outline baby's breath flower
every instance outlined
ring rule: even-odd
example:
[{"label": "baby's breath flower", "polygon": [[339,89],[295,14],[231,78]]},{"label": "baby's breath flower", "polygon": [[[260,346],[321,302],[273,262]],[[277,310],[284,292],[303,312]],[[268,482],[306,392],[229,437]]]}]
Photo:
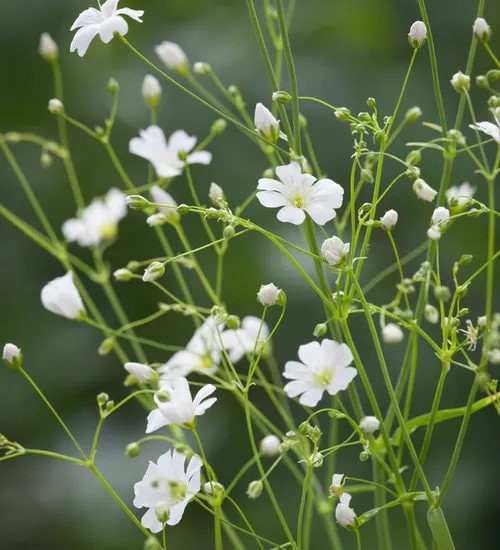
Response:
[{"label": "baby's breath flower", "polygon": [[230,359],[233,363],[237,362],[246,354],[252,354],[254,351],[259,352],[260,348],[268,337],[270,333],[269,329],[266,323],[259,318],[254,316],[247,316],[243,318],[240,328],[226,330],[222,332],[221,337],[222,344],[227,351]]},{"label": "baby's breath flower", "polygon": [[58,46],[52,38],[49,33],[45,32],[40,36],[39,50],[38,50],[41,57],[46,61],[51,63],[58,59]]},{"label": "baby's breath flower", "polygon": [[464,210],[464,209],[470,201],[474,194],[476,189],[467,182],[464,182],[458,186],[452,186],[446,190],[446,198],[449,205],[452,211],[460,212]]},{"label": "baby's breath flower", "polygon": [[393,230],[398,220],[398,214],[396,210],[391,209],[387,211],[386,211],[384,215],[380,218],[382,225],[386,231],[390,231]]},{"label": "baby's breath flower", "polygon": [[360,420],[359,426],[362,431],[368,434],[372,434],[380,428],[380,421],[374,416],[366,416]]},{"label": "baby's breath flower", "polygon": [[255,108],[254,121],[255,127],[258,133],[271,142],[276,143],[280,134],[280,127],[279,122],[265,106],[261,103],[257,103]]},{"label": "baby's breath flower", "polygon": [[396,323],[388,322],[382,329],[382,338],[385,343],[392,344],[396,344],[401,342],[404,338],[404,334],[401,328]]},{"label": "baby's breath flower", "polygon": [[281,440],[275,435],[271,434],[264,437],[261,441],[259,446],[261,454],[265,456],[277,456],[280,452]]},{"label": "baby's breath flower", "polygon": [[349,252],[350,248],[350,243],[345,243],[339,238],[335,236],[327,239],[322,243],[321,250],[321,255],[326,259],[327,263],[331,266],[335,266],[344,262]]},{"label": "baby's breath flower", "polygon": [[158,212],[163,215],[165,219],[171,223],[176,223],[180,220],[180,216],[177,210],[177,203],[170,194],[165,191],[160,187],[155,185],[151,187],[150,194],[153,200],[157,205]]},{"label": "baby's breath flower", "polygon": [[339,497],[341,494],[343,490],[343,486],[344,484],[343,480],[344,478],[344,474],[340,474],[336,473],[334,475],[333,473],[331,484],[329,488],[330,495],[333,497]]},{"label": "baby's breath flower", "polygon": [[339,503],[338,503],[335,510],[335,516],[337,521],[342,527],[349,528],[355,526],[357,517],[353,509],[349,505],[352,498],[350,494],[345,492],[340,495]]},{"label": "baby's breath flower", "polygon": [[427,38],[427,30],[424,22],[420,21],[415,21],[411,26],[408,34],[408,38],[410,45],[414,48],[419,48],[423,46]]},{"label": "baby's breath flower", "polygon": [[214,205],[218,206],[220,200],[224,199],[224,193],[222,188],[217,184],[213,182],[212,182],[209,189],[209,195],[208,193],[209,198]]},{"label": "baby's breath flower", "polygon": [[478,130],[484,133],[493,138],[496,142],[500,144],[500,111],[498,107],[494,112],[495,124],[488,121],[484,121],[469,125],[473,129]]},{"label": "baby's breath flower", "polygon": [[466,75],[460,71],[459,71],[453,75],[450,82],[455,90],[460,93],[464,92],[469,91],[470,87],[470,77]]},{"label": "baby's breath flower", "polygon": [[157,107],[161,99],[162,91],[159,81],[153,76],[148,73],[144,78],[142,84],[141,90],[143,99],[146,104],[153,109]]},{"label": "baby's breath flower", "polygon": [[16,369],[20,368],[22,365],[22,353],[20,348],[15,345],[11,343],[4,344],[2,358],[4,362],[9,368]]},{"label": "baby's breath flower", "polygon": [[155,52],[163,63],[169,68],[181,75],[187,75],[189,72],[189,61],[186,55],[182,49],[178,44],[169,41],[165,41],[155,47]]},{"label": "baby's breath flower", "polygon": [[67,272],[64,276],[58,277],[49,282],[42,288],[41,295],[42,304],[47,310],[70,319],[78,319],[84,316],[85,310],[81,297],[77,288],[73,281],[73,276],[72,272]]},{"label": "baby's breath flower", "polygon": [[125,370],[136,378],[138,382],[144,382],[152,380],[157,376],[156,371],[147,365],[141,363],[135,362],[128,362],[124,364]]},{"label": "baby's breath flower", "polygon": [[293,380],[284,386],[285,393],[291,398],[300,395],[299,402],[304,405],[313,407],[317,405],[325,390],[332,396],[340,391],[345,390],[357,374],[357,370],[353,367],[349,366],[353,359],[352,353],[346,344],[327,339],[323,339],[320,343],[316,341],[300,346],[298,352],[299,359],[303,362],[289,361],[285,364],[284,378]]},{"label": "baby's breath flower", "polygon": [[163,263],[157,261],[153,261],[148,265],[143,274],[142,278],[143,282],[151,282],[163,276],[165,272],[165,267]]},{"label": "baby's breath flower", "polygon": [[246,493],[249,499],[255,499],[257,498],[261,495],[263,488],[263,482],[260,480],[254,480],[249,483]]},{"label": "baby's breath flower", "polygon": [[275,305],[277,303],[279,295],[281,291],[274,283],[269,283],[261,286],[257,295],[257,299],[259,303],[266,307],[270,307]]},{"label": "baby's breath flower", "polygon": [[430,202],[434,199],[438,192],[431,188],[422,178],[417,178],[413,184],[413,190],[417,196],[419,198],[428,202]]},{"label": "baby's breath flower", "polygon": [[51,100],[50,98],[48,105],[48,109],[51,114],[59,114],[64,112],[64,108],[63,104],[60,100],[56,98],[52,98]]},{"label": "baby's breath flower", "polygon": [[78,29],[70,45],[70,52],[77,51],[79,56],[83,56],[86,52],[92,40],[97,34],[101,38],[102,42],[107,43],[111,41],[115,33],[124,36],[128,31],[128,24],[122,15],[126,15],[138,22],[142,22],[143,10],[135,10],[128,8],[117,9],[119,0],[106,0],[98,9],[94,8],[89,8],[85,10],[77,17],[70,30]]},{"label": "baby's breath flower", "polygon": [[477,18],[473,24],[473,32],[477,39],[482,42],[487,42],[491,35],[491,29],[487,21],[483,18]]}]

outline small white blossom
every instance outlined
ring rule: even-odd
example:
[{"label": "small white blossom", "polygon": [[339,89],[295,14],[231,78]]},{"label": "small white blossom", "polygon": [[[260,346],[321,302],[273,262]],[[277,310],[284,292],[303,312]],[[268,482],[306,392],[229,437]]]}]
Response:
[{"label": "small white blossom", "polygon": [[341,495],[343,490],[343,484],[344,474],[340,474],[337,473],[333,474],[331,484],[329,488],[330,495],[333,497],[337,497]]},{"label": "small white blossom", "polygon": [[411,26],[408,34],[408,38],[410,45],[414,48],[418,48],[422,47],[426,40],[427,36],[427,30],[424,22],[420,21],[415,21]]},{"label": "small white blossom", "polygon": [[179,45],[175,43],[167,41],[165,41],[155,47],[155,52],[163,63],[169,68],[185,76],[189,71],[189,62],[187,56]]},{"label": "small white blossom", "polygon": [[174,353],[170,359],[162,366],[157,370],[161,375],[161,379],[167,381],[179,377],[184,377],[193,372],[208,374],[214,374],[216,371],[220,362],[222,346],[220,338],[221,324],[216,322],[213,317],[208,317],[200,328],[196,330],[193,336],[184,350]]},{"label": "small white blossom", "polygon": [[473,32],[478,40],[484,42],[488,41],[491,35],[491,28],[487,22],[484,18],[476,18],[473,24]]},{"label": "small white blossom", "polygon": [[431,188],[422,178],[417,178],[413,184],[413,190],[417,196],[419,198],[426,201],[430,202],[434,199],[438,192]]},{"label": "small white blossom", "polygon": [[178,223],[180,216],[177,210],[177,203],[170,194],[165,191],[160,187],[155,185],[151,187],[150,192],[152,198],[154,202],[158,205],[157,208],[159,213],[163,214],[166,220],[172,223]]},{"label": "small white blossom", "polygon": [[280,135],[280,127],[279,122],[265,106],[261,103],[257,103],[256,108],[255,106],[254,122],[256,130],[264,137],[268,140],[274,143],[277,142]]},{"label": "small white blossom", "polygon": [[479,328],[473,325],[472,321],[469,318],[465,321],[467,329],[460,329],[458,330],[466,335],[466,343],[468,344],[467,351],[475,351],[479,337]]},{"label": "small white blossom", "polygon": [[16,369],[22,366],[22,353],[20,348],[15,345],[11,343],[4,344],[2,358],[5,364],[10,368]]},{"label": "small white blossom", "polygon": [[67,272],[64,276],[58,277],[49,282],[42,288],[41,295],[41,301],[44,308],[51,312],[65,317],[71,319],[77,319],[83,317],[85,313],[85,309],[80,295],[76,286],[73,281],[73,277],[72,272]]},{"label": "small white blossom", "polygon": [[391,209],[387,211],[386,211],[384,215],[380,218],[381,223],[385,230],[390,231],[394,228],[398,220],[398,214],[396,210]]},{"label": "small white blossom", "polygon": [[212,203],[217,206],[220,200],[224,199],[224,193],[222,188],[217,184],[213,182],[212,182],[210,186],[208,196]]},{"label": "small white blossom", "polygon": [[56,114],[64,112],[64,108],[63,104],[60,100],[56,98],[52,98],[51,100],[50,98],[48,105],[48,109],[51,114]]},{"label": "small white blossom", "polygon": [[156,108],[160,101],[162,93],[162,89],[158,80],[154,76],[147,74],[144,78],[142,84],[141,91],[144,102],[152,108]]},{"label": "small white blossom", "polygon": [[298,353],[299,359],[303,362],[289,361],[285,364],[284,378],[293,380],[284,386],[285,393],[291,398],[300,395],[299,403],[308,406],[316,406],[325,390],[331,395],[335,395],[339,390],[345,390],[357,374],[357,369],[349,366],[353,359],[352,353],[346,344],[327,339],[322,339],[321,343],[314,341],[299,347]]},{"label": "small white blossom", "polygon": [[359,424],[360,429],[365,433],[372,434],[380,428],[380,421],[374,416],[366,416],[362,418]]},{"label": "small white blossom", "polygon": [[280,449],[281,441],[276,435],[272,435],[265,436],[260,442],[259,446],[261,454],[265,456],[276,456],[280,453]]},{"label": "small white blossom", "polygon": [[251,354],[255,351],[258,352],[261,345],[265,342],[269,335],[269,329],[266,323],[259,318],[254,316],[245,316],[242,321],[240,328],[224,330],[221,335],[221,340],[224,347],[227,350],[230,360],[234,363],[238,361],[246,354]]},{"label": "small white blossom", "polygon": [[77,217],[65,221],[62,227],[62,232],[65,238],[69,242],[77,242],[81,247],[97,246],[104,240],[113,240],[117,234],[118,222],[126,216],[127,212],[127,207],[126,196],[119,189],[111,189],[104,198],[94,198],[89,206],[78,212]]},{"label": "small white blossom", "polygon": [[201,415],[218,400],[214,397],[205,399],[216,390],[215,386],[211,384],[204,385],[197,393],[193,400],[187,379],[182,376],[173,380],[169,383],[164,383],[155,394],[154,398],[157,408],[150,412],[147,419],[147,424],[146,433],[154,432],[160,428],[171,424],[190,428],[194,426],[195,417]]},{"label": "small white blossom", "polygon": [[432,240],[438,240],[440,239],[442,235],[441,228],[436,225],[432,225],[427,231],[427,237]]},{"label": "small white blossom", "polygon": [[186,456],[176,450],[170,450],[159,457],[157,464],[150,461],[143,479],[134,485],[135,497],[133,503],[136,508],[146,507],[150,508],[141,519],[141,524],[155,534],[163,530],[163,524],[157,519],[156,508],[161,505],[168,508],[168,517],[165,522],[169,525],[176,525],[181,519],[186,506],[192,498],[200,489],[200,470],[202,466],[202,460],[196,455],[192,456],[186,468]]},{"label": "small white blossom", "polygon": [[385,343],[392,344],[400,343],[404,339],[404,334],[401,328],[396,323],[388,322],[382,329],[382,338]]},{"label": "small white blossom", "polygon": [[432,224],[441,227],[445,227],[450,217],[450,213],[448,209],[444,207],[437,207],[434,211],[431,218]]},{"label": "small white blossom", "polygon": [[58,46],[52,38],[49,33],[45,32],[40,36],[39,50],[38,50],[41,57],[45,60],[49,62],[54,62],[58,57]]},{"label": "small white blossom", "polygon": [[342,206],[344,190],[340,185],[329,179],[316,180],[314,176],[302,172],[300,166],[296,161],[286,165],[276,167],[276,173],[281,181],[267,178],[259,178],[257,198],[263,206],[271,208],[280,208],[277,215],[279,221],[299,225],[304,221],[307,212],[315,223],[322,225],[336,217],[335,209]]},{"label": "small white blossom", "polygon": [[474,194],[476,189],[467,182],[464,182],[458,186],[453,186],[447,189],[446,194],[446,198],[450,207],[460,210],[464,208],[467,205]]},{"label": "small white blossom", "polygon": [[130,152],[147,160],[153,165],[158,176],[168,178],[180,175],[185,164],[210,164],[212,156],[208,151],[199,151],[188,154],[196,146],[197,137],[189,136],[182,130],[178,130],[173,133],[167,141],[163,130],[157,126],[153,125],[139,132],[140,137],[136,137],[130,140],[129,147]]},{"label": "small white blossom", "polygon": [[457,92],[461,93],[470,90],[470,76],[466,75],[460,71],[459,71],[453,75],[450,81],[453,87]]},{"label": "small white blossom", "polygon": [[335,516],[338,523],[343,527],[347,528],[355,526],[357,516],[354,511],[349,505],[352,497],[349,493],[342,493],[340,497],[339,502],[336,507],[335,512]]},{"label": "small white blossom", "polygon": [[126,15],[138,22],[142,22],[143,10],[135,10],[128,8],[117,9],[119,0],[107,0],[99,7],[101,9],[89,8],[85,10],[77,17],[70,30],[78,29],[70,45],[70,52],[77,51],[79,56],[83,56],[86,52],[91,42],[97,34],[104,44],[111,41],[115,33],[123,36],[127,34],[128,30],[128,24],[122,15]]},{"label": "small white blossom", "polygon": [[308,459],[308,463],[312,465],[312,467],[317,468],[321,467],[322,466],[324,461],[324,457],[322,453],[318,452],[314,452],[316,453],[311,454]]},{"label": "small white blossom", "polygon": [[345,243],[339,238],[335,236],[327,239],[322,243],[321,250],[321,255],[326,259],[327,263],[331,266],[335,266],[339,264],[344,261],[348,254],[350,249],[350,243]]},{"label": "small white blossom", "polygon": [[433,324],[437,324],[439,321],[439,312],[436,307],[430,304],[427,304],[424,309],[424,317],[429,323]]},{"label": "small white blossom", "polygon": [[498,143],[500,144],[500,113],[497,114],[498,110],[496,110],[494,114],[495,123],[487,121],[478,122],[477,124],[472,124],[468,126],[473,129],[478,130],[486,134],[492,138]]},{"label": "small white blossom", "polygon": [[155,370],[147,365],[141,363],[135,362],[128,362],[124,364],[125,370],[136,378],[138,382],[144,382],[152,380],[157,376]]},{"label": "small white blossom", "polygon": [[269,283],[261,286],[257,294],[257,299],[259,303],[266,307],[274,306],[277,302],[281,291],[274,283]]}]

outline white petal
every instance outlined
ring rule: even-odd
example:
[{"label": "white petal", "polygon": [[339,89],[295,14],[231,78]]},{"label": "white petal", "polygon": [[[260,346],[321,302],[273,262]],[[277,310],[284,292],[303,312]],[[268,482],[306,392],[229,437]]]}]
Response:
[{"label": "white petal", "polygon": [[102,12],[94,8],[88,8],[81,13],[77,18],[69,30],[72,31],[78,28],[83,27],[89,26],[95,24],[99,24],[103,21],[103,17]]},{"label": "white petal", "polygon": [[257,198],[262,205],[269,208],[272,208],[284,206],[288,204],[288,201],[285,196],[277,192],[273,191],[261,191],[256,194]]},{"label": "white petal", "polygon": [[138,22],[142,22],[141,18],[144,14],[144,10],[136,10],[128,8],[121,8],[117,10],[116,9],[115,15],[126,15]]},{"label": "white petal", "polygon": [[275,171],[278,176],[283,183],[291,184],[295,183],[293,182],[302,175],[301,169],[299,164],[295,162],[289,163],[291,164],[276,167]]},{"label": "white petal", "polygon": [[323,388],[314,388],[316,387],[310,389],[303,393],[299,400],[300,404],[311,407],[315,407],[322,397],[323,393]]},{"label": "white petal", "polygon": [[168,147],[177,153],[181,151],[187,153],[193,149],[196,144],[197,140],[195,136],[189,136],[184,130],[178,130],[172,133],[168,141]]},{"label": "white petal", "polygon": [[291,223],[295,225],[299,225],[303,222],[305,218],[305,212],[301,209],[290,206],[285,206],[277,213],[277,219],[282,222],[287,222]]},{"label": "white petal", "polygon": [[155,409],[148,414],[147,420],[147,424],[146,433],[151,433],[169,424],[168,420],[164,417],[162,413],[159,409]]},{"label": "white petal", "polygon": [[283,194],[284,188],[283,183],[273,179],[266,178],[262,178],[258,180],[258,184],[257,189],[267,191],[276,191]]},{"label": "white petal", "polygon": [[70,52],[76,51],[81,58],[85,54],[88,48],[90,43],[93,39],[98,33],[99,29],[98,25],[91,25],[84,27],[80,28],[76,33],[70,45]]},{"label": "white petal", "polygon": [[186,160],[188,164],[200,164],[207,165],[211,163],[212,157],[212,153],[205,151],[198,151],[187,156]]},{"label": "white petal", "polygon": [[109,43],[113,37],[115,32],[123,36],[128,33],[128,25],[126,21],[122,17],[118,16],[114,16],[104,20],[99,27],[99,35],[103,43]]},{"label": "white petal", "polygon": [[322,365],[323,361],[323,352],[322,347],[319,342],[314,341],[307,344],[301,345],[298,350],[298,356],[301,361],[309,367],[313,368]]},{"label": "white petal", "polygon": [[323,225],[334,218],[335,218],[336,214],[335,210],[329,209],[322,205],[313,203],[304,209],[309,214],[313,221],[319,225]]}]

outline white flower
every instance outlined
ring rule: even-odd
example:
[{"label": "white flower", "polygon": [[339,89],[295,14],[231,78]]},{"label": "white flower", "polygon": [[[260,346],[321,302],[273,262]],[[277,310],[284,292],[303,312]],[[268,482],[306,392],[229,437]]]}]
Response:
[{"label": "white flower", "polygon": [[401,342],[404,338],[404,334],[401,328],[396,323],[388,322],[382,329],[382,338],[385,343],[393,344]]},{"label": "white flower", "polygon": [[62,227],[62,232],[65,238],[69,242],[77,242],[81,247],[95,246],[99,245],[103,240],[111,240],[115,238],[117,234],[117,223],[127,215],[127,207],[126,196],[120,190],[112,188],[103,199],[94,198],[89,206],[77,213],[78,217],[65,221]]},{"label": "white flower", "polygon": [[146,507],[150,508],[141,519],[142,525],[154,533],[160,532],[163,527],[156,514],[156,507],[160,505],[168,507],[168,518],[166,522],[169,525],[176,525],[181,519],[185,508],[194,495],[200,491],[200,470],[202,466],[202,460],[196,455],[192,456],[186,468],[185,467],[186,456],[176,450],[170,450],[159,457],[157,465],[150,461],[143,479],[134,485],[135,497],[133,503],[136,508]]},{"label": "white flower", "polygon": [[343,199],[344,190],[341,186],[329,179],[316,180],[314,176],[302,173],[300,166],[296,161],[286,165],[276,167],[276,173],[281,181],[267,178],[259,178],[257,198],[263,206],[271,208],[281,207],[277,215],[279,221],[291,223],[297,225],[301,224],[305,219],[305,213],[309,214],[315,223],[322,225],[336,217],[335,209],[341,207]]},{"label": "white flower", "polygon": [[187,56],[179,45],[175,43],[167,41],[165,41],[155,47],[155,52],[163,63],[169,68],[181,74],[187,74],[189,71],[189,62]]},{"label": "white flower", "polygon": [[339,502],[336,507],[335,512],[335,516],[338,523],[343,527],[348,528],[354,526],[356,522],[357,517],[353,509],[349,507],[350,502],[352,497],[349,493],[343,493],[340,497]]},{"label": "white flower", "polygon": [[269,283],[261,286],[257,294],[257,299],[259,303],[266,307],[274,306],[277,302],[280,293],[280,289],[273,284],[275,283]]},{"label": "white flower", "polygon": [[466,335],[466,343],[468,344],[467,351],[475,351],[479,337],[479,327],[475,327],[470,319],[467,319],[465,322],[467,329],[460,329],[458,330]]},{"label": "white flower", "polygon": [[427,231],[427,237],[432,240],[438,240],[440,239],[442,235],[441,228],[436,225],[432,225]]},{"label": "white flower", "polygon": [[83,317],[85,313],[85,309],[80,295],[76,286],[73,281],[73,277],[72,272],[67,272],[65,275],[54,279],[48,283],[42,288],[41,295],[42,304],[47,310],[70,319],[77,319]]},{"label": "white flower", "polygon": [[348,254],[350,249],[350,243],[345,243],[339,238],[335,236],[327,239],[322,243],[321,250],[322,255],[330,266],[336,266],[344,260]]},{"label": "white flower", "polygon": [[128,362],[124,364],[125,370],[135,377],[138,382],[144,382],[152,380],[156,377],[156,373],[154,369],[144,364],[136,362]]},{"label": "white flower", "polygon": [[433,189],[421,178],[417,178],[413,184],[413,190],[417,196],[419,198],[426,201],[430,202],[434,199],[438,192]]},{"label": "white flower", "polygon": [[172,223],[175,223],[179,221],[180,216],[177,210],[177,203],[170,194],[165,191],[159,186],[151,186],[150,193],[153,200],[157,205],[158,212],[164,215],[165,219]]},{"label": "white flower", "polygon": [[271,434],[264,437],[260,442],[259,448],[262,455],[271,457],[276,456],[280,453],[280,449],[281,441],[276,435]]},{"label": "white flower", "polygon": [[380,219],[381,222],[383,227],[388,231],[392,230],[395,226],[398,220],[398,215],[397,211],[391,209],[385,212],[385,213]]},{"label": "white flower", "polygon": [[460,186],[453,186],[447,189],[446,194],[446,198],[449,205],[453,208],[463,209],[468,203],[473,196],[476,189],[467,182],[463,182]]},{"label": "white flower", "polygon": [[56,114],[64,112],[64,108],[63,104],[60,100],[56,98],[52,98],[51,100],[50,98],[48,105],[48,109],[51,114]]},{"label": "white flower", "polygon": [[332,497],[337,497],[341,495],[343,490],[343,484],[344,474],[340,474],[337,473],[333,474],[331,484],[329,488],[329,491]]},{"label": "white flower", "polygon": [[425,308],[424,309],[424,317],[429,323],[433,324],[437,324],[439,321],[439,312],[436,307],[430,304],[426,304]]},{"label": "white flower", "polygon": [[459,71],[453,75],[450,81],[453,87],[457,92],[461,93],[470,90],[470,76],[466,75],[460,71]]},{"label": "white flower", "polygon": [[16,369],[22,366],[22,353],[20,348],[15,345],[11,343],[4,344],[2,358],[5,364],[10,368]]},{"label": "white flower", "polygon": [[431,218],[432,224],[441,228],[445,227],[450,217],[450,213],[448,209],[444,207],[437,207],[434,211]]},{"label": "white flower", "polygon": [[427,36],[427,30],[424,22],[420,21],[415,21],[411,26],[408,34],[408,38],[410,45],[414,48],[420,48],[425,43]]},{"label": "white flower", "polygon": [[500,144],[500,112],[498,116],[494,113],[495,124],[488,121],[479,122],[475,124],[468,125],[473,129],[478,130],[484,133],[493,138],[496,142]]},{"label": "white flower", "polygon": [[55,61],[58,57],[58,46],[52,38],[48,32],[43,32],[40,38],[39,49],[39,53],[42,58],[49,62]]},{"label": "white flower", "polygon": [[473,24],[473,32],[477,39],[481,41],[486,41],[490,39],[491,33],[491,29],[487,21],[483,18],[476,18]]},{"label": "white flower", "polygon": [[147,105],[154,109],[159,103],[162,95],[162,90],[159,82],[153,75],[147,74],[144,78],[142,84],[141,91],[143,99]]},{"label": "white flower", "polygon": [[220,361],[221,351],[220,331],[223,327],[212,317],[208,317],[200,328],[198,328],[184,350],[174,353],[170,359],[162,366],[158,370],[163,381],[167,381],[179,377],[184,377],[193,372],[208,374],[212,374],[216,372]]},{"label": "white flower", "polygon": [[70,30],[80,29],[76,33],[70,45],[70,51],[72,52],[76,50],[79,56],[83,56],[86,52],[90,43],[98,33],[103,43],[110,42],[115,33],[124,36],[128,31],[128,25],[122,15],[126,15],[139,22],[142,22],[141,17],[145,11],[141,10],[133,10],[129,8],[125,8],[117,9],[119,0],[106,0],[100,7],[100,9],[90,8],[86,9],[77,17]]},{"label": "white flower", "polygon": [[278,140],[280,133],[280,129],[279,122],[265,106],[261,103],[257,103],[255,108],[254,121],[256,130],[264,137],[268,140],[274,143]]},{"label": "white flower", "polygon": [[284,386],[284,390],[291,399],[302,394],[299,400],[301,404],[308,406],[316,406],[325,390],[331,395],[335,395],[338,391],[346,389],[349,384],[357,374],[357,369],[349,366],[353,359],[352,353],[346,344],[327,339],[323,339],[320,343],[316,341],[300,346],[298,352],[299,359],[303,362],[289,361],[285,364],[284,378],[293,380]]},{"label": "white flower", "polygon": [[209,164],[212,158],[210,153],[206,151],[200,151],[188,154],[195,146],[197,141],[196,137],[190,136],[182,130],[175,131],[170,137],[167,142],[163,130],[157,126],[153,125],[144,130],[139,131],[140,136],[130,140],[129,145],[130,152],[151,162],[155,169],[158,176],[168,178],[180,175],[185,164]]},{"label": "white flower", "polygon": [[221,333],[221,340],[224,347],[228,352],[230,360],[234,363],[238,361],[246,354],[252,354],[254,351],[259,352],[259,348],[269,336],[269,328],[260,318],[253,316],[248,316],[242,319],[240,328],[236,329],[228,329]]},{"label": "white flower", "polygon": [[360,429],[365,433],[372,434],[380,428],[380,421],[374,416],[366,416],[361,419],[359,425]]},{"label": "white flower", "polygon": [[197,393],[193,400],[187,379],[183,377],[179,377],[161,386],[158,392],[153,397],[158,408],[150,412],[147,419],[147,424],[146,433],[150,433],[164,426],[172,424],[190,428],[194,426],[195,416],[199,416],[204,414],[206,410],[216,402],[217,398],[214,397],[205,399],[217,389],[213,384],[204,385]]}]

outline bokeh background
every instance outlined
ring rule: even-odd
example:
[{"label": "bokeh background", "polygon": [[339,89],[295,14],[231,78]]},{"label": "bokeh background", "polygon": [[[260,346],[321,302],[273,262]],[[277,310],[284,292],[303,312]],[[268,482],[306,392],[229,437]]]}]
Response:
[{"label": "bokeh background", "polygon": [[[83,59],[69,53],[70,27],[78,13],[88,7],[88,0],[4,0],[0,2],[0,131],[32,132],[56,138],[55,121],[45,108],[54,91],[49,67],[37,54],[39,35],[48,30],[60,46],[68,113],[92,127],[101,124],[109,109],[108,79],[113,76],[121,85],[119,115],[112,139],[133,179],[145,179],[145,163],[127,153],[127,141],[148,124],[148,112],[141,99],[140,86],[147,69],[116,40],[106,46],[96,39]],[[123,372],[116,359],[95,353],[102,337],[94,330],[56,317],[42,309],[38,295],[45,282],[62,273],[59,264],[4,220],[0,218],[0,343],[13,342],[23,348],[27,368],[78,436],[88,444],[97,418],[95,396],[103,390],[117,400],[124,395]],[[319,96],[337,106],[346,105],[356,112],[364,109],[367,96],[375,97],[383,114],[393,106],[410,54],[406,33],[419,14],[415,0],[298,0],[291,36],[296,59],[301,94]],[[7,550],[89,549],[124,550],[141,548],[142,537],[88,472],[47,459],[28,457],[0,464],[0,548]],[[209,61],[227,85],[237,84],[251,109],[257,100],[270,104],[270,89],[243,2],[232,0],[129,0],[124,6],[145,10],[144,25],[130,23],[129,40],[151,58],[154,45],[165,39],[181,43],[191,61]],[[500,507],[500,476],[498,464],[499,419],[492,408],[475,416],[445,509],[458,548],[497,548]],[[295,358],[298,345],[311,340],[314,325],[323,320],[320,304],[311,299],[291,268],[262,239],[246,237],[233,246],[224,290],[229,310],[241,316],[260,313],[253,297],[261,282],[273,281],[288,292],[288,315],[273,344],[279,361]],[[68,443],[37,397],[18,375],[0,369],[0,432],[26,446],[71,452]],[[134,483],[142,477],[149,458],[155,460],[163,449],[151,445],[136,460],[124,457],[124,445],[143,435],[145,418],[139,406],[131,405],[105,424],[97,463],[127,503],[132,501]],[[266,167],[265,160],[237,130],[231,128],[210,147],[215,157],[210,167],[194,169],[200,195],[206,196],[211,180],[222,186],[233,205],[247,196]],[[454,72],[464,69],[477,2],[444,0],[428,3],[450,123],[459,98],[447,83]],[[199,424],[215,466],[229,477],[250,455],[242,436],[243,418],[235,402],[219,403]],[[348,129],[318,105],[303,105],[322,168],[339,183],[347,184],[350,166],[351,140]],[[61,166],[41,169],[38,149],[27,144],[12,148],[56,228],[75,212]],[[101,147],[73,129],[70,134],[72,150],[87,201],[120,183]],[[165,83],[159,121],[168,133],[181,127],[193,135],[205,136],[214,116]],[[433,207],[415,200],[408,186],[402,186],[382,208],[397,208],[403,230],[395,235],[401,250],[408,251],[421,242]],[[120,226],[120,240],[106,253],[113,270],[131,259],[142,259],[159,254],[139,214],[133,213]],[[485,223],[470,218],[453,227],[453,237],[446,239],[445,271],[464,253],[476,254],[471,270],[484,259]],[[210,520],[192,504],[181,524],[171,531],[169,548],[212,549]],[[420,105],[426,121],[437,122],[426,51],[420,53],[402,109]],[[437,428],[428,465],[432,485],[441,481],[459,425],[456,421]],[[33,223],[34,215],[4,158],[0,157],[0,202]],[[153,310],[159,298],[148,286],[132,284],[117,288],[132,319]],[[427,410],[438,373],[434,357],[422,355],[414,414]],[[191,328],[188,322],[168,315],[149,334],[172,344],[188,340]],[[463,404],[471,378],[463,372],[452,372],[447,383],[444,405],[456,406]],[[374,276],[392,260],[383,236],[375,236],[367,277]],[[301,241],[295,228],[275,224],[273,214],[254,205],[247,214],[288,238]],[[485,189],[469,163],[458,163],[452,179],[455,185],[466,179],[478,187],[478,199],[486,199]],[[338,469],[352,475],[370,475],[369,467],[347,452],[339,456]],[[499,46],[500,3],[489,1],[485,15],[496,32],[492,40],[493,50]],[[426,154],[422,172],[431,185],[439,182],[439,157]],[[401,512],[389,515],[395,528],[397,549],[408,547]],[[278,497],[295,504],[300,494],[280,477],[276,484]],[[480,285],[465,300],[473,319],[482,312]],[[399,150],[404,155],[404,140],[428,139],[432,134],[418,124],[406,133]],[[250,503],[250,515],[261,521],[271,512],[262,499]],[[486,118],[486,92],[473,89],[480,120]],[[377,289],[377,300],[391,300],[394,279]],[[188,195],[181,180],[172,188],[180,203]],[[395,377],[401,358],[397,350],[388,356]],[[481,51],[475,75],[490,67]],[[98,288],[88,286],[105,311],[107,306]],[[341,533],[347,549],[354,546],[352,535]],[[371,505],[360,496],[355,505],[361,511]],[[363,356],[369,366],[374,353],[366,349]],[[323,548],[321,540],[315,539],[313,548]]]}]

